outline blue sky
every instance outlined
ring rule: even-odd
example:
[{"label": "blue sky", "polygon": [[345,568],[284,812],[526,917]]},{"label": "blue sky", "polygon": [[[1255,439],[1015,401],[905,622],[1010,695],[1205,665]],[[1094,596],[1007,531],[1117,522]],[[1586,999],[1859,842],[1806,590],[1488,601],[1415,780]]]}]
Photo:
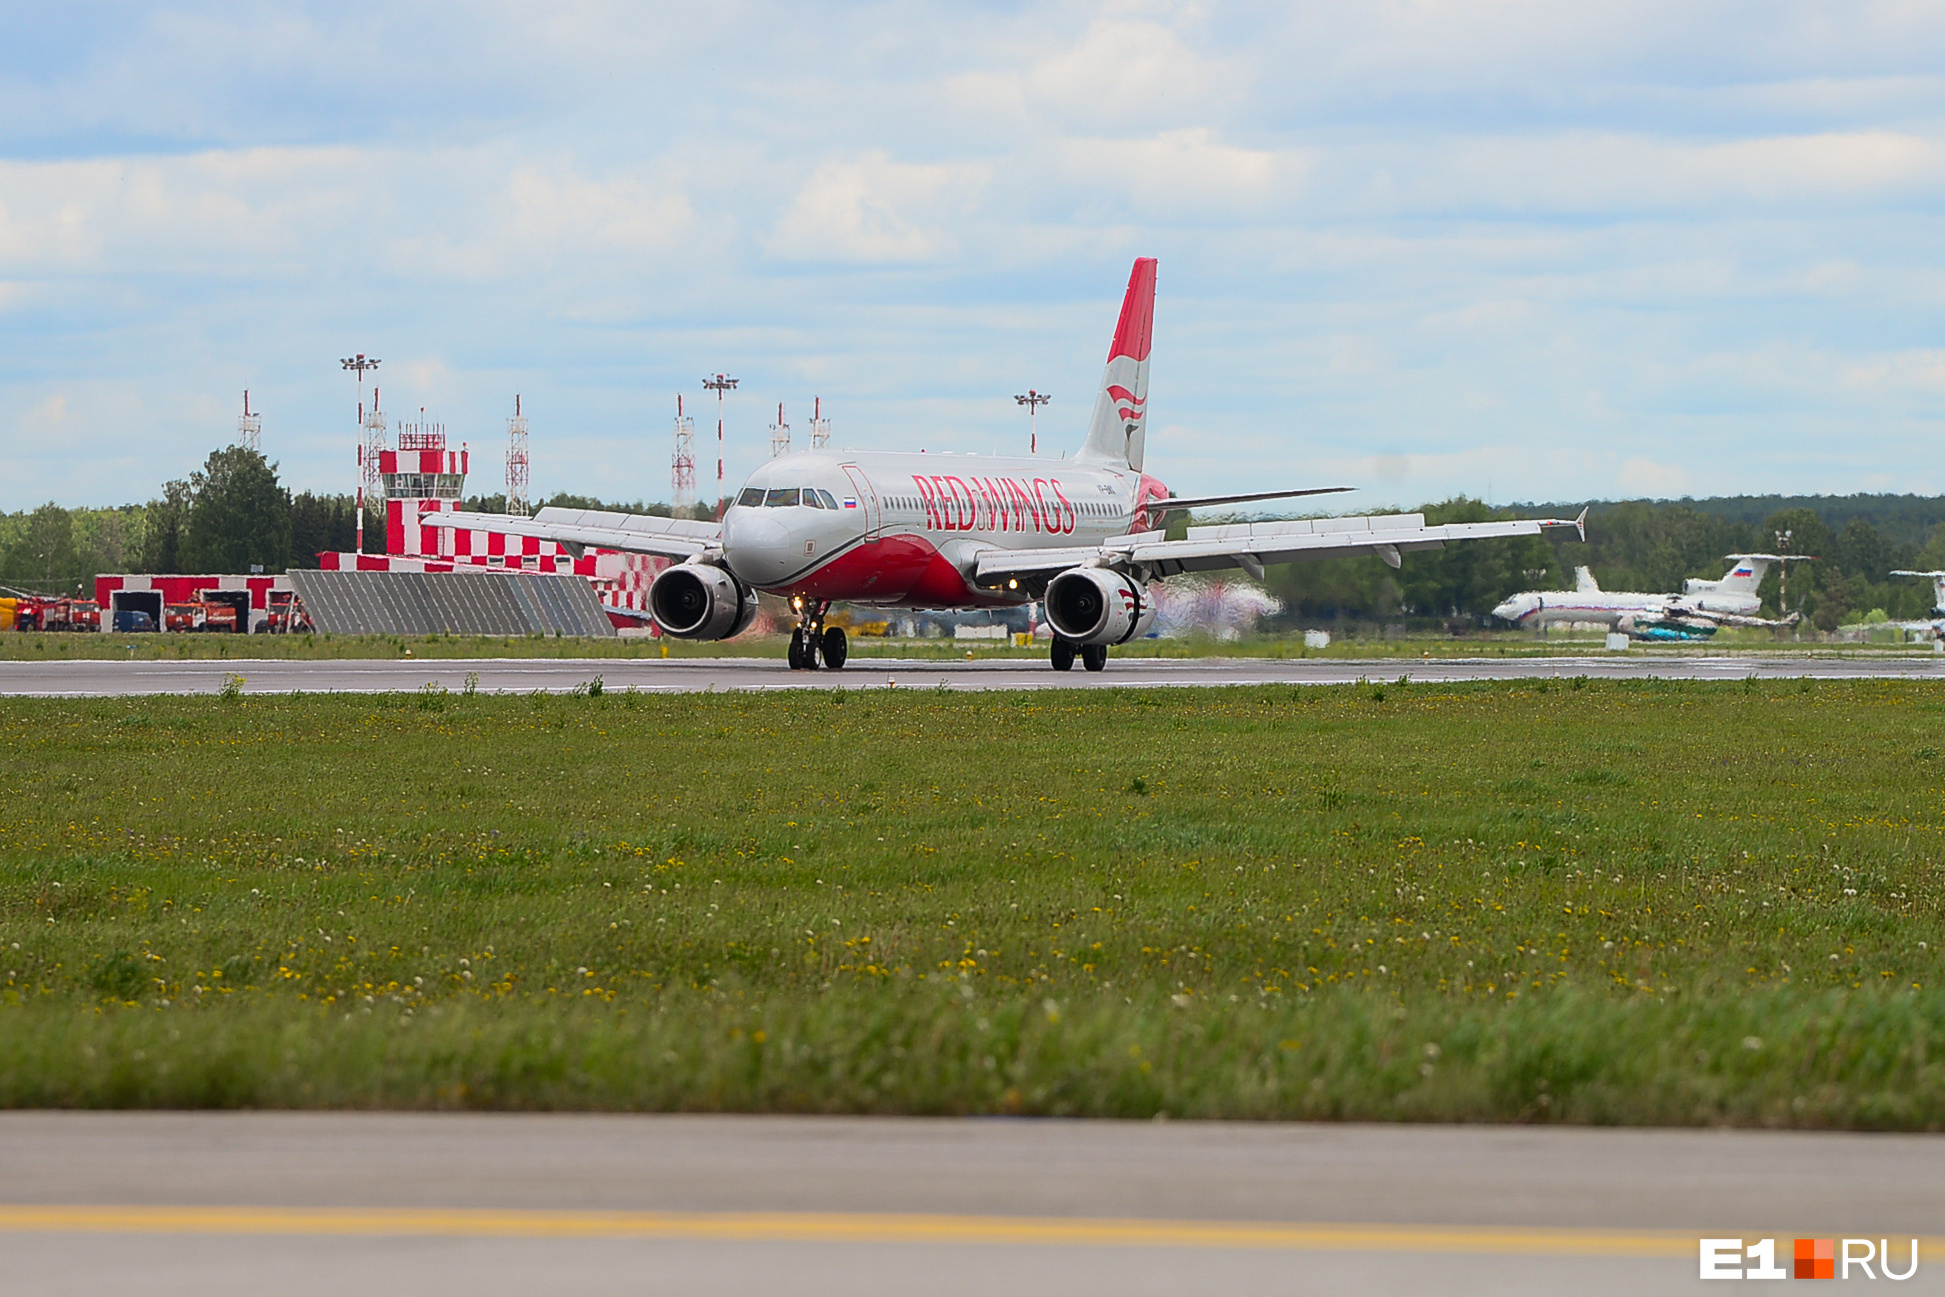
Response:
[{"label": "blue sky", "polygon": [[723,369],[743,380],[728,406],[731,483],[762,459],[778,400],[802,439],[812,397],[821,395],[839,445],[1024,450],[1016,391],[1051,390],[1041,444],[1078,445],[1132,257],[1161,258],[1148,467],[1180,492],[1350,482],[1367,509],[1465,493],[1505,500],[1782,491],[1945,490],[1940,434],[1945,392],[1945,6],[1910,3],[1752,3],[938,4],[28,4],[0,3],[0,509],[144,500],[231,437],[243,388],[263,412],[264,446],[294,488],[351,489],[355,389],[336,359],[371,353],[393,417],[423,408],[476,451],[473,489],[495,491],[514,393],[531,416],[534,490],[666,499],[673,399]]}]

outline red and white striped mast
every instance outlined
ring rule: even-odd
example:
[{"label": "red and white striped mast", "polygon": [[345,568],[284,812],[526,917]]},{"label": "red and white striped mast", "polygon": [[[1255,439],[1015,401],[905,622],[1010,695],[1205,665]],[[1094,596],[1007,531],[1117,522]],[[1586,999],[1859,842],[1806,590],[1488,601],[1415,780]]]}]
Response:
[{"label": "red and white striped mast", "polygon": [[726,391],[735,389],[739,380],[719,373],[702,381],[705,389],[716,392],[718,404],[717,438],[718,442],[717,481],[718,504],[715,512],[719,521],[724,510],[724,470],[723,449],[724,445],[723,398]]}]

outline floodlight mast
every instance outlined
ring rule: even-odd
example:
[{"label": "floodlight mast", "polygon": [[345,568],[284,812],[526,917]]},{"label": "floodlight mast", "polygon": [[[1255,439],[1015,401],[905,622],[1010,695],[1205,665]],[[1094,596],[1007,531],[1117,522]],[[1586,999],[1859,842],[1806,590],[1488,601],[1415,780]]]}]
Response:
[{"label": "floodlight mast", "polygon": [[[358,451],[359,483],[357,492],[356,549],[358,553],[364,553],[364,527],[365,505],[367,487],[376,484],[378,465],[367,444],[370,438],[370,426],[366,421],[362,392],[365,372],[376,370],[382,362],[376,358],[370,358],[361,353],[354,357],[340,360],[344,370],[356,372],[358,381],[358,412],[359,440]],[[374,393],[374,415],[376,412],[376,387]],[[382,421],[377,426],[382,430]]]},{"label": "floodlight mast", "polygon": [[1040,393],[1030,388],[1027,394],[1014,396],[1015,402],[1029,409],[1030,417],[1030,454],[1037,455],[1037,409],[1051,400],[1050,395]]},{"label": "floodlight mast", "polygon": [[717,425],[718,457],[717,468],[718,504],[715,512],[719,521],[725,509],[724,484],[724,465],[723,400],[725,392],[735,389],[739,380],[722,374],[717,374],[702,381],[705,389],[716,393],[718,401],[718,420]]}]

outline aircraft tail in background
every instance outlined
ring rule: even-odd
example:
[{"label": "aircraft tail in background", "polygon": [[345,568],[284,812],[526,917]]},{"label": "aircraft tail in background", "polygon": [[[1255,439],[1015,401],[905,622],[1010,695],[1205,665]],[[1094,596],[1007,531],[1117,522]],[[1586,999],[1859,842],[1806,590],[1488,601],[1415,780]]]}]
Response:
[{"label": "aircraft tail in background", "polygon": [[1576,584],[1576,593],[1600,593],[1600,588],[1590,568],[1586,566],[1577,566],[1575,570]]},{"label": "aircraft tail in background", "polygon": [[1894,576],[1905,576],[1927,578],[1934,582],[1934,612],[1945,613],[1945,571],[1924,571],[1898,570],[1888,574]]},{"label": "aircraft tail in background", "polygon": [[1771,562],[1780,561],[1779,556],[1763,555],[1729,555],[1733,565],[1725,575],[1713,583],[1717,592],[1756,593]]},{"label": "aircraft tail in background", "polygon": [[1138,258],[1134,263],[1088,434],[1078,459],[1143,470],[1147,389],[1156,285],[1156,258]]}]

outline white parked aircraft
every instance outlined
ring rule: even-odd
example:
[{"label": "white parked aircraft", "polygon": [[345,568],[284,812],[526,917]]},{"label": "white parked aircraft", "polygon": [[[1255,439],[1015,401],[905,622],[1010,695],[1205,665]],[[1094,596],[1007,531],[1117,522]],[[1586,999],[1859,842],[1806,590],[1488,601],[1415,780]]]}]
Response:
[{"label": "white parked aircraft", "polygon": [[1689,578],[1681,595],[1602,591],[1588,567],[1576,567],[1577,588],[1573,591],[1529,591],[1511,596],[1493,609],[1493,615],[1523,627],[1543,627],[1560,624],[1598,624],[1643,640],[1688,640],[1706,638],[1723,626],[1783,627],[1797,623],[1800,613],[1778,621],[1761,618],[1758,588],[1770,563],[1794,561],[1807,557],[1797,555],[1741,554],[1728,556],[1733,566],[1721,579]]},{"label": "white parked aircraft", "polygon": [[1928,571],[1896,570],[1888,575],[1927,578],[1933,581],[1934,587],[1934,616],[1931,620],[1890,623],[1903,630],[1921,635],[1926,633],[1945,640],[1945,571]]},{"label": "white parked aircraft", "polygon": [[651,585],[648,607],[666,635],[710,641],[736,635],[755,617],[758,591],[786,596],[799,617],[788,657],[792,668],[841,667],[848,650],[843,630],[823,624],[834,601],[892,608],[971,609],[1013,607],[1044,600],[1054,669],[1069,670],[1077,655],[1091,672],[1104,669],[1110,647],[1146,633],[1155,616],[1152,582],[1182,572],[1237,567],[1260,579],[1266,564],[1350,554],[1375,554],[1396,568],[1407,551],[1442,548],[1447,541],[1537,534],[1549,528],[1581,527],[1581,520],[1521,520],[1427,526],[1418,513],[1192,527],[1184,540],[1165,540],[1164,519],[1169,512],[1350,490],[1344,487],[1274,490],[1181,499],[1143,471],[1148,376],[1157,262],[1135,261],[1086,441],[1072,460],[924,453],[815,450],[779,456],[754,471],[717,523],[548,508],[529,519],[461,512],[430,515],[428,525],[540,537],[567,545],[656,554],[678,560]]}]

